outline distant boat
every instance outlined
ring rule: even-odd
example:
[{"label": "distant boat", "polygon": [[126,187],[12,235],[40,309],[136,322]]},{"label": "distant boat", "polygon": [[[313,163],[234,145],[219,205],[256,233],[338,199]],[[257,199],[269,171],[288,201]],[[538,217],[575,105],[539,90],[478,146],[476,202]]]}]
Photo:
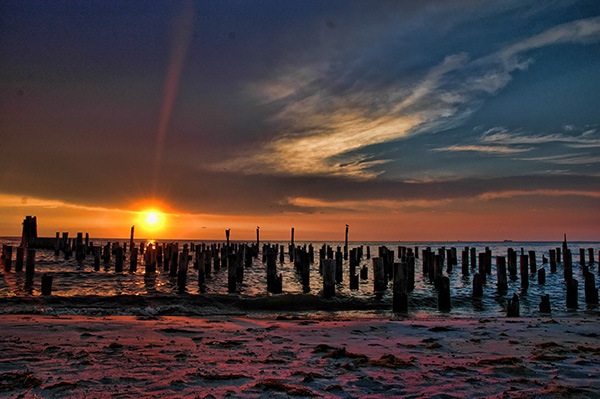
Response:
[{"label": "distant boat", "polygon": [[507,239],[503,240],[503,242],[508,243],[513,242],[513,240],[512,240]]}]

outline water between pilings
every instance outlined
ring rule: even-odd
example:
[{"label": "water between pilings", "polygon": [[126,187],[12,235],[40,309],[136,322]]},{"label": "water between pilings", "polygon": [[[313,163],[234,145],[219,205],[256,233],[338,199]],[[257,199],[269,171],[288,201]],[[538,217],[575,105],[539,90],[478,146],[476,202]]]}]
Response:
[{"label": "water between pilings", "polygon": [[[392,286],[382,294],[373,293],[372,259],[366,259],[366,246],[370,247],[371,257],[377,256],[380,245],[393,250],[397,261],[399,245],[419,251],[415,263],[415,290],[409,294],[409,317],[446,316],[437,309],[437,293],[434,286],[422,272],[422,250],[428,247],[435,252],[440,248],[456,248],[458,263],[448,275],[444,265],[444,274],[450,278],[452,307],[450,314],[454,317],[489,317],[506,316],[506,302],[516,293],[520,296],[521,316],[535,316],[539,314],[539,304],[543,295],[550,294],[553,315],[599,315],[598,306],[585,304],[584,279],[580,262],[579,249],[584,247],[586,264],[598,280],[598,242],[569,242],[573,263],[573,277],[579,281],[579,305],[577,309],[567,309],[563,262],[558,262],[556,273],[551,273],[549,263],[543,264],[542,258],[550,259],[549,251],[561,247],[563,242],[350,242],[349,249],[364,246],[360,266],[366,265],[369,269],[368,280],[360,280],[358,291],[349,289],[348,260],[343,263],[344,272],[342,284],[336,284],[336,297],[328,300],[322,298],[322,279],[319,273],[318,249],[325,243],[312,241],[315,253],[315,261],[310,267],[310,294],[303,294],[302,282],[287,254],[289,242],[273,242],[285,247],[284,263],[277,262],[277,270],[283,277],[283,293],[275,295],[266,292],[266,268],[260,253],[244,271],[244,280],[235,294],[228,294],[227,269],[213,272],[206,279],[205,293],[199,293],[197,272],[193,267],[193,253],[191,253],[186,287],[183,293],[178,289],[176,278],[158,268],[154,275],[146,275],[141,255],[136,273],[129,272],[128,250],[122,273],[115,273],[114,256],[106,266],[102,261],[98,272],[94,270],[92,255],[88,255],[80,267],[74,257],[65,261],[63,254],[56,256],[52,250],[37,250],[34,283],[27,283],[24,272],[15,272],[13,251],[13,267],[9,273],[0,267],[0,313],[23,312],[57,314],[63,313],[152,315],[157,314],[204,315],[217,314],[299,314],[304,317],[328,315],[366,316],[371,315],[392,316]],[[495,256],[507,256],[508,248],[513,248],[517,253],[535,251],[537,269],[546,268],[546,280],[544,284],[538,284],[537,274],[529,274],[529,288],[522,290],[520,278],[508,280],[508,290],[499,293],[496,286]],[[488,275],[482,298],[473,298],[473,279],[476,269],[470,268],[469,276],[463,276],[461,270],[461,254],[465,247],[474,248],[478,254],[488,249],[492,252],[492,273]],[[45,273],[53,275],[52,297],[41,297],[41,276]],[[95,245],[117,242],[126,243],[123,239],[94,239]],[[18,246],[20,241],[16,238],[0,238],[1,244]],[[181,240],[178,246],[209,244],[213,242]],[[588,262],[588,247],[594,250],[594,264]],[[344,242],[327,242],[335,250],[344,246]],[[310,242],[295,242],[300,247]],[[136,240],[138,248],[142,241]]]}]

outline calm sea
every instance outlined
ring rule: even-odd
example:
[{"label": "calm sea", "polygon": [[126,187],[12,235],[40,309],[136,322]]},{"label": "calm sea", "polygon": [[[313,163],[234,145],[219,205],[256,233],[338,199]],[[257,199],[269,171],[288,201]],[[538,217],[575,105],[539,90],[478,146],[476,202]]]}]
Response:
[{"label": "calm sea", "polygon": [[[123,272],[115,273],[114,257],[106,266],[102,261],[99,272],[94,270],[93,256],[88,255],[81,266],[72,258],[65,261],[63,253],[56,257],[53,250],[36,250],[35,276],[32,283],[27,280],[24,272],[15,272],[16,247],[20,240],[15,238],[0,239],[1,244],[13,245],[13,263],[11,271],[6,271],[3,264],[0,270],[0,313],[32,313],[65,314],[69,313],[154,315],[167,314],[202,315],[224,313],[265,313],[282,315],[299,314],[303,316],[336,314],[393,316],[391,282],[388,290],[381,295],[376,295],[374,291],[372,261],[364,256],[359,264],[369,268],[368,280],[360,280],[358,290],[349,289],[348,261],[344,261],[344,281],[336,286],[336,297],[326,300],[322,298],[322,279],[319,273],[318,249],[325,243],[312,241],[316,260],[310,267],[310,294],[303,294],[301,280],[287,254],[287,242],[276,242],[285,247],[286,255],[283,263],[277,262],[278,271],[283,277],[283,293],[272,295],[266,291],[266,268],[259,255],[244,271],[244,280],[238,293],[228,294],[227,269],[222,269],[207,276],[205,293],[198,292],[198,275],[192,266],[193,256],[191,256],[185,292],[178,291],[177,280],[159,268],[155,274],[146,275],[143,261],[140,255],[136,273],[129,272],[129,260],[124,261]],[[573,277],[579,281],[578,305],[577,309],[567,309],[563,263],[558,263],[556,272],[551,274],[549,264],[542,264],[543,258],[549,258],[549,251],[561,247],[563,242],[350,242],[350,249],[362,246],[365,256],[367,245],[373,258],[381,245],[393,250],[397,259],[399,245],[419,250],[415,265],[415,288],[409,297],[409,317],[447,316],[437,310],[437,292],[434,286],[422,272],[422,250],[428,247],[437,252],[438,248],[457,248],[458,264],[450,273],[444,272],[450,278],[452,305],[450,315],[460,317],[493,317],[506,315],[506,302],[515,293],[520,295],[521,316],[537,316],[541,297],[547,293],[550,297],[553,315],[596,315],[600,313],[597,305],[585,304],[584,281],[579,253],[580,248],[585,248],[585,262],[598,281],[598,242],[568,242],[573,260]],[[506,256],[509,247],[519,252],[535,251],[537,268],[546,268],[546,280],[544,284],[538,283],[536,274],[531,274],[528,289],[522,289],[520,279],[508,279],[508,291],[499,293],[496,287],[495,256]],[[483,298],[472,298],[474,269],[465,277],[461,271],[461,252],[466,247],[475,248],[478,254],[488,248],[492,253],[492,272],[486,280]],[[41,278],[43,274],[53,275],[52,296],[41,297]],[[180,248],[185,244],[212,244],[205,241],[179,241]],[[588,262],[588,247],[594,250],[594,264]],[[343,248],[344,242],[327,242],[334,250],[339,246]],[[103,244],[124,240],[96,240],[94,245]],[[297,241],[297,245],[310,244]]]}]

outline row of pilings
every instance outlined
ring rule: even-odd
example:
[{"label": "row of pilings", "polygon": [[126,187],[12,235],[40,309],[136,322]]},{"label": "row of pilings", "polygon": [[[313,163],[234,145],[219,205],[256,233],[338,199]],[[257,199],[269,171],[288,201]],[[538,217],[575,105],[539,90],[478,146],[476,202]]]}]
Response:
[{"label": "row of pilings", "polygon": [[[450,311],[452,307],[450,276],[458,266],[459,257],[456,248],[423,249],[398,246],[397,251],[383,246],[377,248],[377,256],[368,261],[371,257],[370,246],[360,246],[349,250],[349,260],[344,262],[347,246],[334,248],[324,243],[316,252],[312,244],[300,246],[290,244],[287,248],[280,244],[252,244],[236,243],[188,244],[143,242],[139,244],[112,242],[96,245],[90,239],[79,232],[75,240],[67,240],[68,245],[55,248],[55,255],[70,259],[73,255],[81,268],[88,257],[93,258],[93,269],[99,271],[102,263],[106,267],[113,265],[116,273],[122,273],[126,269],[133,274],[138,271],[138,265],[143,265],[145,274],[164,273],[176,279],[179,292],[185,292],[188,281],[190,264],[197,272],[197,283],[200,293],[206,292],[207,276],[227,269],[227,292],[239,293],[244,282],[244,270],[253,266],[253,260],[260,257],[266,273],[266,291],[275,295],[283,292],[283,275],[277,268],[288,258],[292,264],[305,294],[311,291],[311,266],[318,260],[318,272],[322,281],[321,295],[325,298],[336,297],[336,289],[347,280],[351,290],[359,289],[359,281],[367,282],[371,277],[374,295],[380,296],[391,287],[393,294],[392,307],[395,312],[404,313],[409,311],[410,296],[415,288],[415,259],[421,258],[423,279],[429,282],[437,294],[437,302],[439,311]],[[530,276],[536,275],[538,284],[545,284],[547,266],[550,273],[557,273],[557,264],[562,264],[566,294],[566,308],[578,308],[579,282],[574,276],[572,252],[565,244],[549,250],[549,259],[543,256],[540,268],[534,251],[518,251],[508,248],[506,255],[493,256],[489,247],[478,253],[476,248],[465,247],[460,253],[462,276],[473,274],[472,285],[472,298],[483,297],[483,288],[495,274],[497,292],[505,294],[508,289],[508,280],[520,281],[521,290],[527,290]],[[10,272],[14,262],[15,273],[23,272],[23,265],[28,281],[32,284],[35,271],[35,249],[2,245],[2,261],[5,272]],[[593,248],[580,248],[578,265],[584,280],[585,300],[586,304],[598,304],[598,289],[595,283],[595,276],[591,271],[595,263]],[[515,293],[507,304],[507,315],[519,315],[519,296]],[[44,275],[42,279],[42,294],[50,295],[52,291],[52,275]],[[551,312],[550,298],[545,294],[540,300],[540,312]]]}]

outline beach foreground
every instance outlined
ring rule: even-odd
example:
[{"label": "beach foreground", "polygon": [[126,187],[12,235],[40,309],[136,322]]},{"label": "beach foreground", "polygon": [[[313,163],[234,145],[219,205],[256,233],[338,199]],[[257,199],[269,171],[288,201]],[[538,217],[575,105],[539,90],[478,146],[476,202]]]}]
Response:
[{"label": "beach foreground", "polygon": [[448,318],[404,319],[305,319],[293,317],[193,317],[77,316],[3,315],[0,320],[0,396],[16,398],[95,397],[198,397],[403,397],[458,398],[469,397],[552,398],[563,397],[598,398],[600,387],[600,337],[597,317],[456,319]]}]

